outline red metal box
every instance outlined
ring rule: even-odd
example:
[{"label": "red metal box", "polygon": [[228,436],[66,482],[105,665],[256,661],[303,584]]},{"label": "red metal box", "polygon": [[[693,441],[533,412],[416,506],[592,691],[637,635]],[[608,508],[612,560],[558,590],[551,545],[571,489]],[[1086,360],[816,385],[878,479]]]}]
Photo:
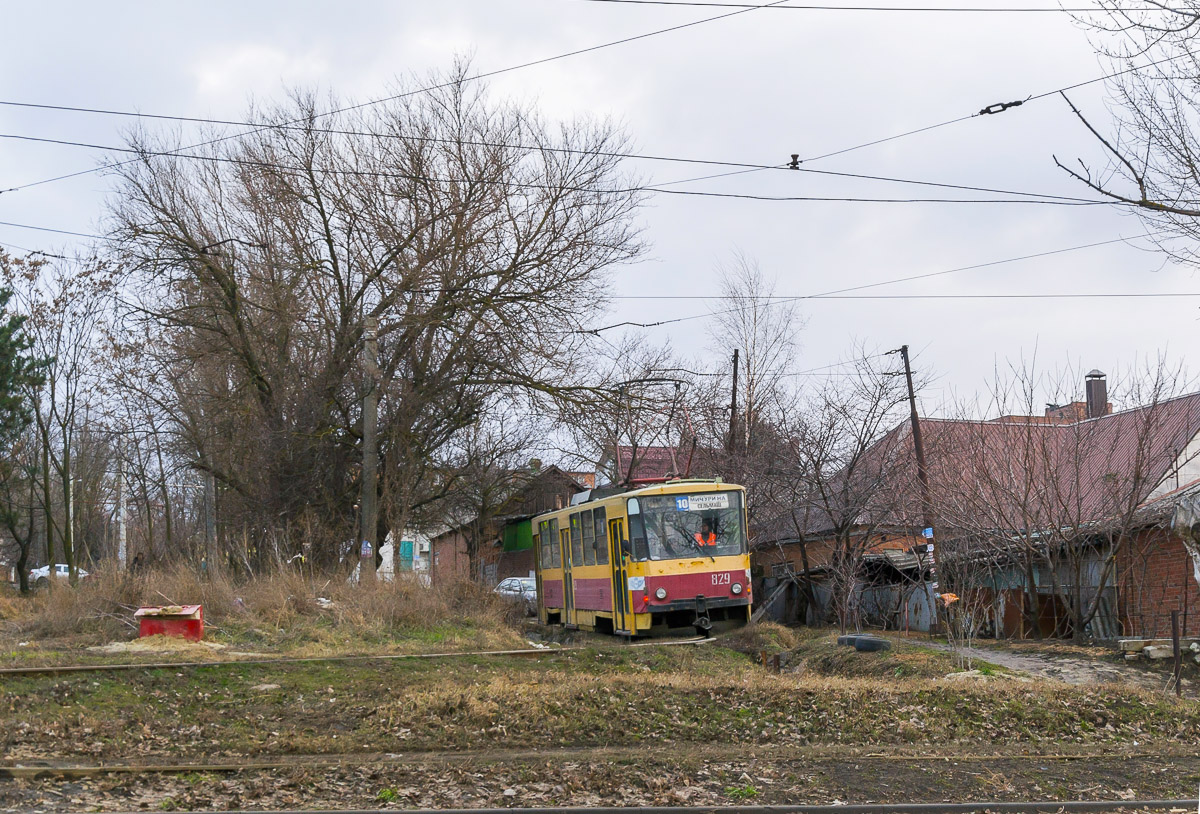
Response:
[{"label": "red metal box", "polygon": [[139,636],[144,637],[161,634],[179,636],[191,641],[200,641],[203,637],[204,626],[203,619],[203,609],[201,605],[185,605],[179,606],[144,607],[138,609],[134,615],[139,621]]}]

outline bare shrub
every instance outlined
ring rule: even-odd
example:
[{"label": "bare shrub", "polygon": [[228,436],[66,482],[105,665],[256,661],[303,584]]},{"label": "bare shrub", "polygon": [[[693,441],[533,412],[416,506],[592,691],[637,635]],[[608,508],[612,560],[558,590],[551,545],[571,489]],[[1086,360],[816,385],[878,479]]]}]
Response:
[{"label": "bare shrub", "polygon": [[256,645],[276,643],[293,648],[315,648],[321,651],[354,649],[364,643],[377,644],[406,639],[457,646],[508,647],[520,645],[519,628],[525,609],[470,581],[429,588],[410,578],[366,588],[292,571],[282,571],[238,585],[219,575],[203,576],[183,566],[136,575],[104,568],[73,589],[65,584],[44,593],[6,605],[0,618],[8,617],[7,630],[18,637],[37,640],[76,638],[105,640],[130,637],[134,632],[133,611],[143,605],[203,604],[206,624],[218,636],[238,641],[243,633],[253,632]]}]

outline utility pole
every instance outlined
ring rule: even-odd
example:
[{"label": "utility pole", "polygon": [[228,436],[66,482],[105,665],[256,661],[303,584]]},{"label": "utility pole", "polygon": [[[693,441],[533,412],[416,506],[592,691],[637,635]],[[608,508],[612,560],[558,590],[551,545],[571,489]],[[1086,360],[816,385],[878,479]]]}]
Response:
[{"label": "utility pole", "polygon": [[360,500],[361,514],[360,585],[373,584],[376,578],[375,559],[377,528],[377,478],[378,456],[377,426],[378,396],[378,325],[375,317],[367,317],[364,336],[365,348],[366,393],[364,398],[362,435],[363,441],[361,490]]},{"label": "utility pole", "polygon": [[921,492],[923,528],[932,528],[931,498],[919,420],[915,399],[915,395],[907,345],[903,345],[900,350],[904,365],[910,408],[911,421],[917,467],[917,473]]},{"label": "utility pole", "polygon": [[118,455],[117,492],[118,536],[118,559],[119,567],[124,570],[127,564],[127,541],[124,468],[122,457]]},{"label": "utility pole", "polygon": [[733,355],[732,392],[731,390],[730,422],[726,448],[727,452],[732,453],[734,449],[737,424],[737,403],[738,383],[739,361],[739,349],[735,349]]},{"label": "utility pole", "polygon": [[938,626],[938,611],[934,598],[937,593],[937,576],[934,555],[932,502],[917,408],[908,348],[905,344],[899,349],[904,364],[910,409],[910,413],[918,478],[921,494],[922,519],[923,537],[929,541],[927,547],[930,579],[926,583],[926,595],[931,607],[931,618],[930,635]]},{"label": "utility pole", "polygon": [[[65,557],[67,562],[70,583],[74,586],[77,582],[77,565],[74,559],[75,544],[74,537],[74,501],[73,488],[74,478],[69,476],[64,481],[65,493],[65,508],[66,520],[63,544]],[[70,472],[68,464],[67,471]]]},{"label": "utility pole", "polygon": [[[54,546],[54,529],[51,493],[48,433],[43,436],[42,457],[42,484],[43,518],[45,530],[46,557],[52,575],[55,571],[56,559],[53,552]],[[54,581],[52,577],[48,581],[49,587],[53,587]]]},{"label": "utility pole", "polygon": [[211,573],[218,566],[215,517],[215,478],[211,471],[205,471],[204,484],[205,519],[205,549],[207,572]]}]

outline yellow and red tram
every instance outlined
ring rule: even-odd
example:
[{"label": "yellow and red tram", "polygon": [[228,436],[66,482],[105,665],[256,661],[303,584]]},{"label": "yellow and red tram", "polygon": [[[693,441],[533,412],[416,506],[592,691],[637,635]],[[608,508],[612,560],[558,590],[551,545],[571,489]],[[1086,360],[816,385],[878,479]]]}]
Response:
[{"label": "yellow and red tram", "polygon": [[750,619],[751,592],[744,487],[707,480],[675,480],[607,494],[593,491],[584,502],[534,517],[538,611],[540,622],[624,635],[657,635],[693,628],[701,632],[743,625]]}]

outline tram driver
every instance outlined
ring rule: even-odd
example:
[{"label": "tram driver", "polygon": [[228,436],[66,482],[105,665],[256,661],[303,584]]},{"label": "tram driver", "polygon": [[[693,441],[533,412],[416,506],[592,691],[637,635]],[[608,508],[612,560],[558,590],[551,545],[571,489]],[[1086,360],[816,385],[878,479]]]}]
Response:
[{"label": "tram driver", "polygon": [[714,522],[708,517],[702,519],[700,531],[694,535],[695,542],[702,548],[717,546],[717,537],[714,530]]}]

